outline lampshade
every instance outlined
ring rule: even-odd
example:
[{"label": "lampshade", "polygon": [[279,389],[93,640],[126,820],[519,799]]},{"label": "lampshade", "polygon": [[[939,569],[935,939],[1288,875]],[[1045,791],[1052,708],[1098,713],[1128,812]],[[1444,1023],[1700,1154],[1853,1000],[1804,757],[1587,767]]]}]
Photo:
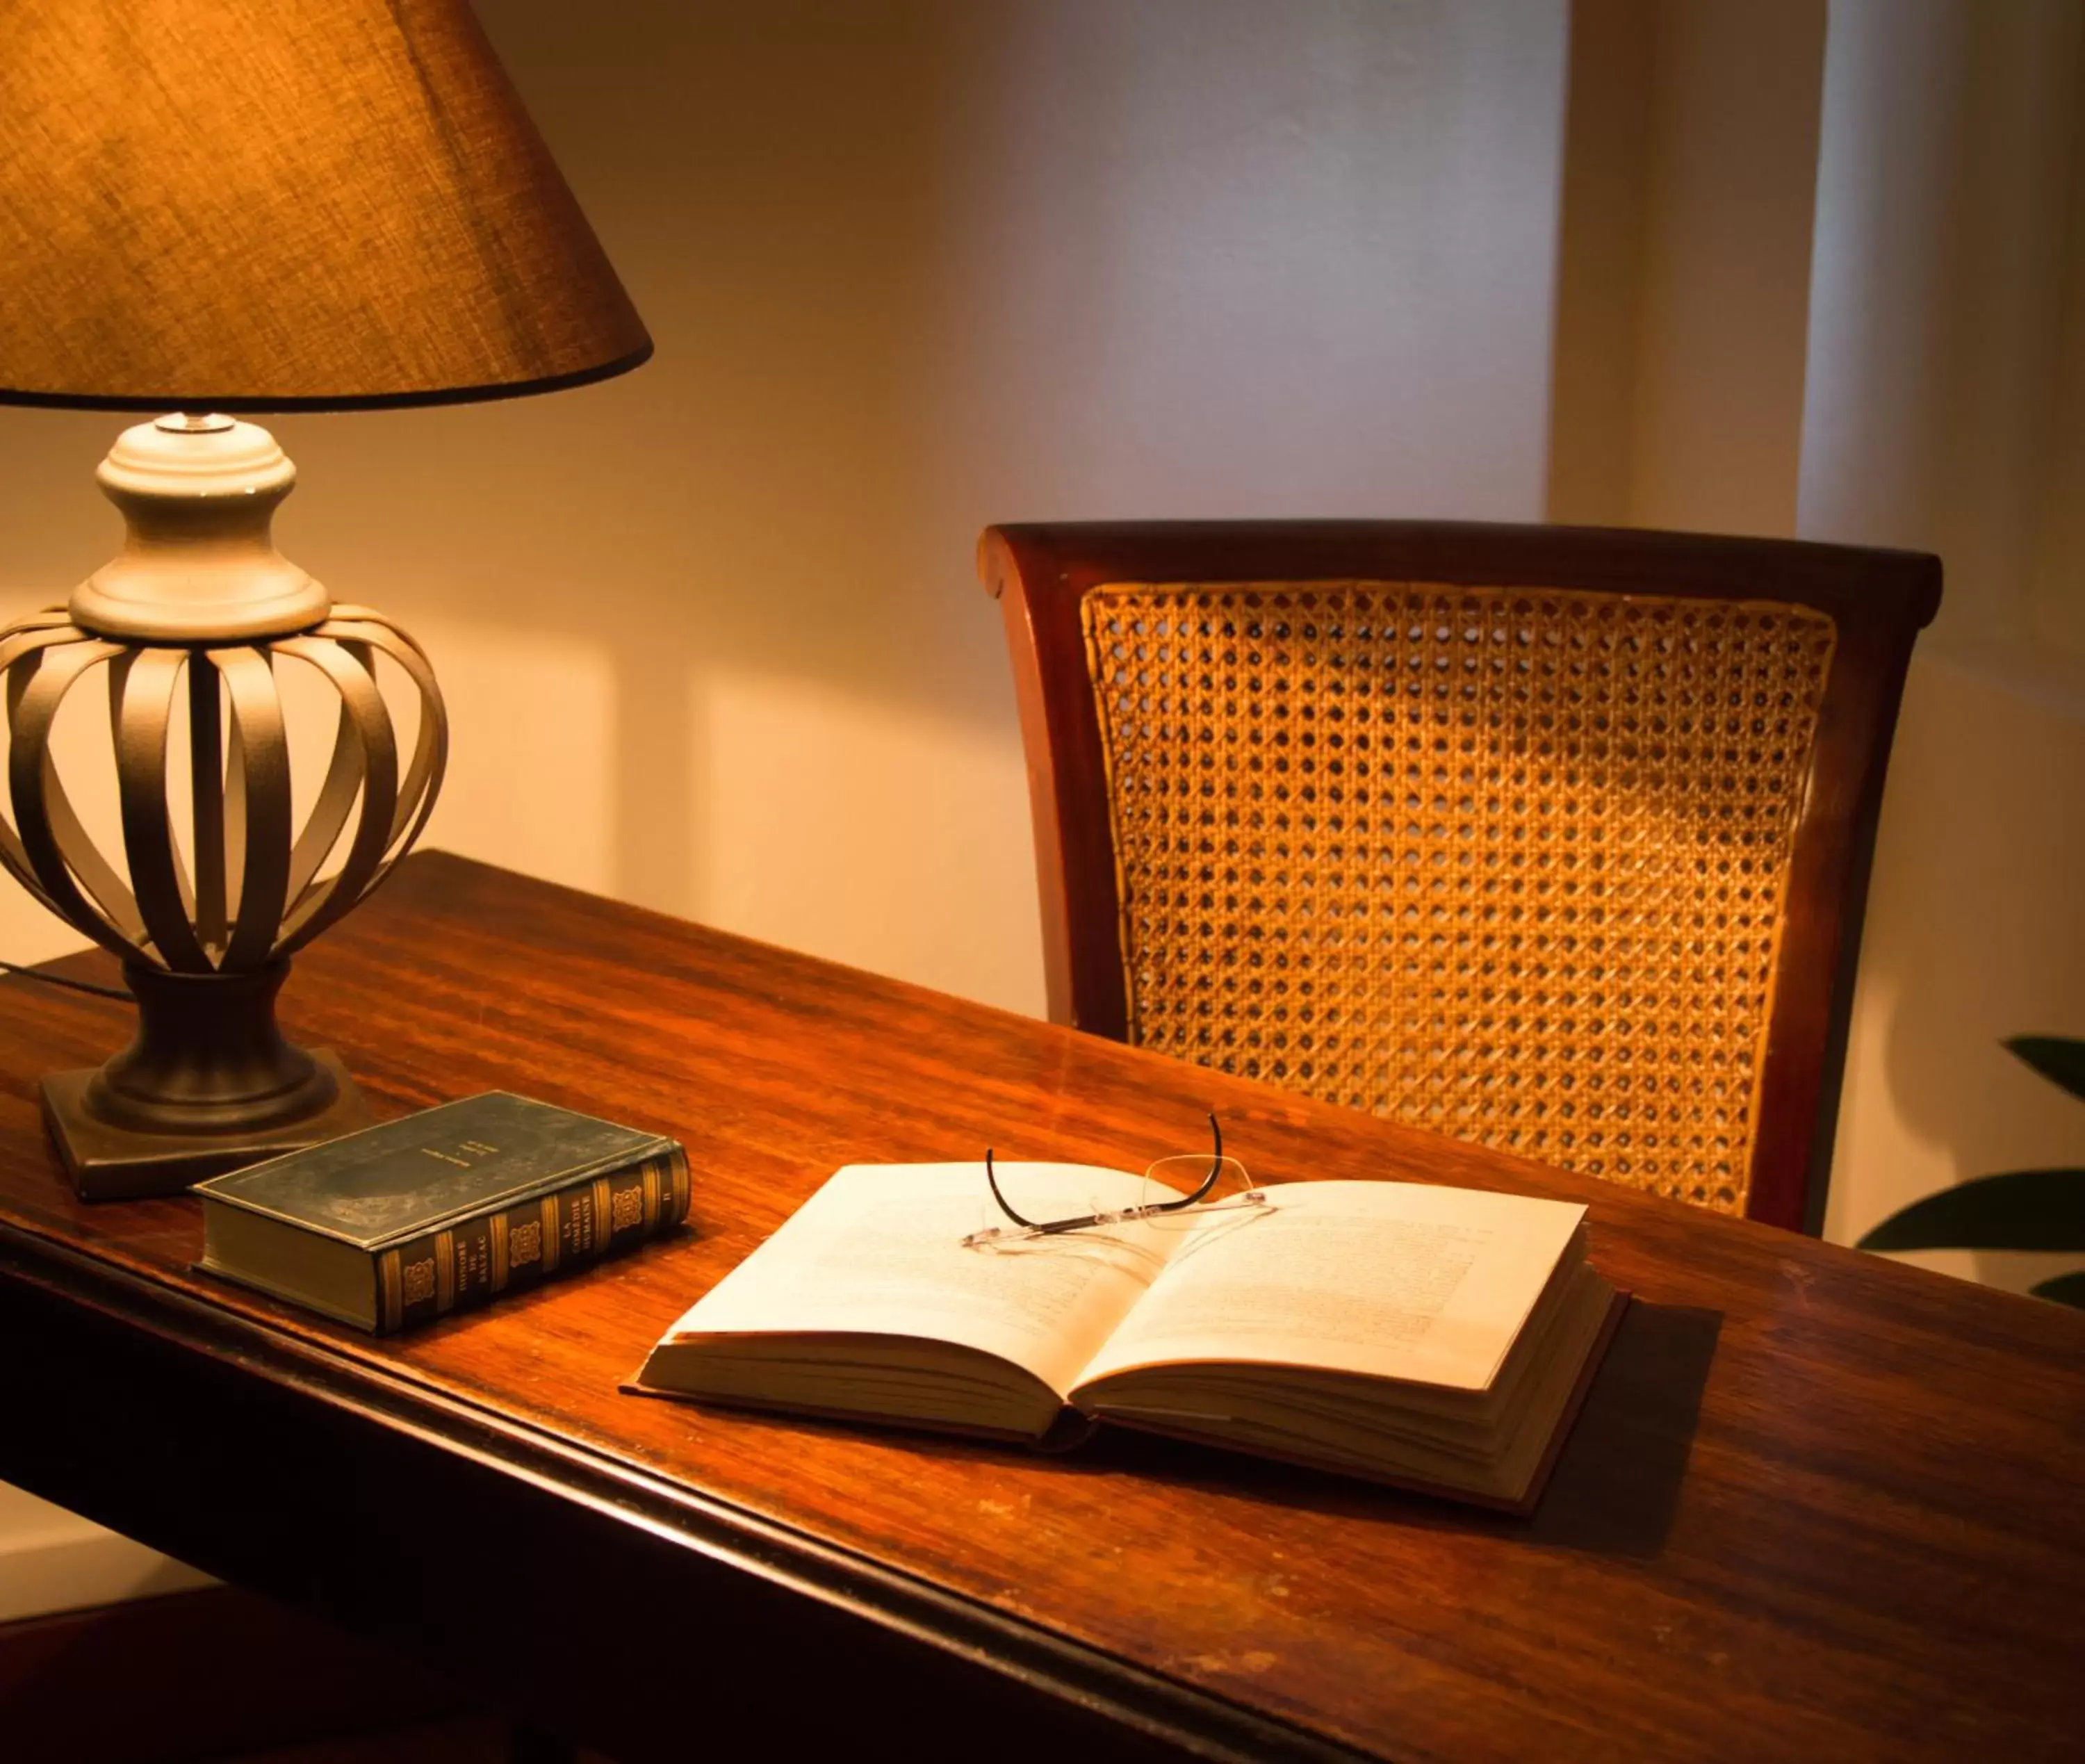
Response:
[{"label": "lampshade", "polygon": [[651,339],[464,0],[6,0],[0,6],[0,402],[113,409],[263,411],[441,402],[546,391],[618,373],[647,359]]}]

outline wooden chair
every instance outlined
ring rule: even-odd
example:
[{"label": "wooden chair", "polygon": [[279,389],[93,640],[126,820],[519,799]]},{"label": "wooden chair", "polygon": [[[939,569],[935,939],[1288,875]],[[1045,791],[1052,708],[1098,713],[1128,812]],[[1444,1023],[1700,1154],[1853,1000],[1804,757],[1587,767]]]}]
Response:
[{"label": "wooden chair", "polygon": [[987,530],[979,567],[1006,619],[1030,776],[1051,1017],[1073,1026],[1714,1209],[1815,1232],[1822,1218],[1862,908],[1888,748],[1913,641],[1939,603],[1939,561],[1922,555],[1786,542],[1642,532],[1425,522],[1027,524]]}]

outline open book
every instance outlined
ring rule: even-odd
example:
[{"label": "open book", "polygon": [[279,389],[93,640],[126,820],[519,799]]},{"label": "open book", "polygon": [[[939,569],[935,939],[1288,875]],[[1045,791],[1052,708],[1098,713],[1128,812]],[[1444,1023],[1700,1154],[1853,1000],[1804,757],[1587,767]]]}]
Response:
[{"label": "open book", "polygon": [[[851,1166],[839,1171],[767,1241],[681,1317],[653,1350],[631,1388],[728,1404],[902,1423],[1058,1445],[1075,1443],[1104,1420],[1524,1511],[1531,1508],[1626,1300],[1583,1260],[1583,1205],[1403,1182],[1320,1181],[1265,1186],[1255,1197],[1051,1235],[966,1246],[981,1222],[979,1165]],[[1024,1195],[1059,1203],[1054,1218],[1136,1206],[1147,1196],[1141,1178],[1086,1166],[1001,1165]]]}]

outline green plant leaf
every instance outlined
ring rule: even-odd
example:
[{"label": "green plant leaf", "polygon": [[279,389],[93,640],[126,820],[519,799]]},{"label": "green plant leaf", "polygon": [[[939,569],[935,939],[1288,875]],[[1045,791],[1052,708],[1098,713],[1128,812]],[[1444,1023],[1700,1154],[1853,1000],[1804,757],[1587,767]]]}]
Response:
[{"label": "green plant leaf", "polygon": [[2002,1044],[2026,1064],[2073,1096],[2085,1101],[2085,1040],[2061,1036],[2023,1035],[2007,1039]]},{"label": "green plant leaf", "polygon": [[2029,1289],[2032,1295],[2074,1307],[2085,1308],[2085,1269],[2054,1277]]},{"label": "green plant leaf", "polygon": [[2026,1250],[2050,1252],[2085,1251],[2085,1170],[2070,1168],[2009,1172],[1977,1179],[1921,1199],[1877,1225],[1858,1240],[1858,1248],[1876,1250],[1947,1248]]}]

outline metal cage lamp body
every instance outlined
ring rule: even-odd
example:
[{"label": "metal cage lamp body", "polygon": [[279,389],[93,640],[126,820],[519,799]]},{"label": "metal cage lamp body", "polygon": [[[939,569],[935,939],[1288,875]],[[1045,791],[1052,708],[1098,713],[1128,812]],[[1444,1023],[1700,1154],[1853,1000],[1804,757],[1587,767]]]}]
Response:
[{"label": "metal cage lamp body", "polygon": [[[446,758],[446,718],[431,664],[407,634],[369,608],[339,605],[273,549],[268,525],[295,473],[265,431],[224,419],[169,419],[126,432],[100,477],[131,526],[126,551],[72,597],[0,633],[9,731],[8,822],[0,816],[0,861],[40,902],[120,959],[142,1014],[136,1040],[98,1070],[55,1073],[42,1081],[45,1114],[77,1189],[91,1200],[171,1192],[206,1175],[367,1124],[359,1095],[338,1060],[289,1044],[276,1027],[274,1002],[293,954],[360,901],[413,844],[432,810]],[[123,861],[113,861],[88,832],[53,756],[50,737],[62,705],[104,680],[120,808]],[[338,698],[338,722],[325,776],[301,828],[293,824],[291,749],[276,674],[285,661],[312,669]],[[394,664],[418,701],[411,752],[406,757],[377,674],[379,657]],[[184,853],[168,799],[170,762],[188,776],[192,835]],[[186,754],[173,742],[176,703],[186,696]]]}]

